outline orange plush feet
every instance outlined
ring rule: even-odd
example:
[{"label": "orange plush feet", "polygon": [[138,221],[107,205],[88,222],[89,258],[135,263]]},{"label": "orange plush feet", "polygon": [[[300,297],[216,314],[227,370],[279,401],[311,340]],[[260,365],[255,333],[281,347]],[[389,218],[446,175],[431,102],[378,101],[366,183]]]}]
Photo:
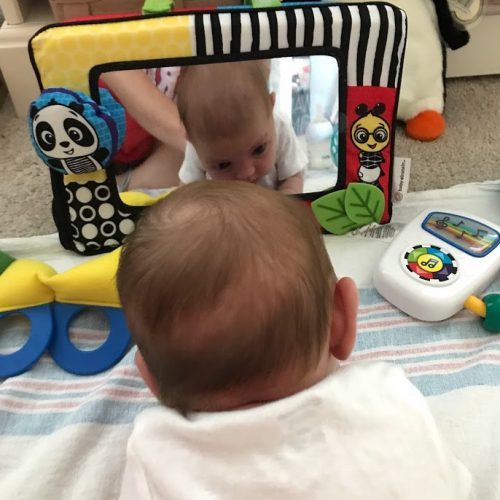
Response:
[{"label": "orange plush feet", "polygon": [[431,141],[436,139],[444,133],[445,127],[445,121],[442,115],[435,111],[431,110],[426,110],[406,122],[406,134],[411,138],[422,141]]}]

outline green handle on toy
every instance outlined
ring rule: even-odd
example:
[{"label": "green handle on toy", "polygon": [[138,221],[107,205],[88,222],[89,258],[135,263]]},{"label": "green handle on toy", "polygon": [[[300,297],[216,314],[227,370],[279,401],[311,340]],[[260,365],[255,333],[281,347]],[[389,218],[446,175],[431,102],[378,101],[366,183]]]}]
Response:
[{"label": "green handle on toy", "polygon": [[500,294],[489,294],[484,296],[482,300],[474,296],[471,296],[465,301],[464,306],[472,312],[484,318],[482,322],[483,327],[488,331],[494,333],[500,333]]}]

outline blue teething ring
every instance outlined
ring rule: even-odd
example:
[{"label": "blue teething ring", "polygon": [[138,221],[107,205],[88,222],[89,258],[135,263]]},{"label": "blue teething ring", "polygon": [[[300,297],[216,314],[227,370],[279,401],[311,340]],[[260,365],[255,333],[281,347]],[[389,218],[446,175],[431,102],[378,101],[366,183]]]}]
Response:
[{"label": "blue teething ring", "polygon": [[10,354],[0,354],[0,378],[6,378],[18,375],[31,368],[40,358],[46,350],[52,336],[53,328],[53,322],[51,308],[51,304],[45,304],[43,305],[11,311],[0,313],[0,318],[15,314],[20,314],[26,316],[29,320],[31,324],[30,333],[28,340],[20,349]]},{"label": "blue teething ring", "polygon": [[[93,375],[111,368],[127,353],[131,343],[131,339],[122,309],[109,307],[91,307],[84,305],[67,304],[55,302],[53,305],[55,322],[54,334],[49,346],[49,351],[56,363],[67,372],[79,375]],[[77,348],[69,339],[69,326],[74,317],[79,313],[90,308],[102,311],[108,319],[110,327],[109,335],[105,342],[95,350],[83,351]]]}]

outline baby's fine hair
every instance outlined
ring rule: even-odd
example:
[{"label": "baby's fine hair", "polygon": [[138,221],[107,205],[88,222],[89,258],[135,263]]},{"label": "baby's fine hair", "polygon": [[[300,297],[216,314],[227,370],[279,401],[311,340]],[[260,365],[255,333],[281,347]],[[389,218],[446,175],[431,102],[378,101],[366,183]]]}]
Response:
[{"label": "baby's fine hair", "polygon": [[185,412],[196,407],[196,401],[219,392],[265,381],[267,377],[281,373],[303,376],[318,363],[328,337],[331,293],[335,278],[320,232],[308,208],[296,199],[250,183],[234,181],[201,181],[181,187],[145,211],[123,248],[117,277],[118,291],[132,335],[150,371],[157,381],[162,403]]},{"label": "baby's fine hair", "polygon": [[242,134],[263,112],[267,117],[272,114],[273,105],[267,82],[269,70],[266,61],[253,60],[246,61],[206,64],[183,67],[176,87],[177,105],[181,117],[191,142],[217,140]]}]

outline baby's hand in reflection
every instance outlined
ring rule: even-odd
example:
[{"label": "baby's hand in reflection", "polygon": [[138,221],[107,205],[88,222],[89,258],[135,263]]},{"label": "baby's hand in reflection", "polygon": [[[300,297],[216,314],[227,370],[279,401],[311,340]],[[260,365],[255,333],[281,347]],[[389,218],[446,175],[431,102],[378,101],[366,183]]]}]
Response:
[{"label": "baby's hand in reflection", "polygon": [[303,189],[304,179],[304,175],[302,171],[282,181],[278,188],[278,190],[285,194],[295,194],[302,193]]}]

